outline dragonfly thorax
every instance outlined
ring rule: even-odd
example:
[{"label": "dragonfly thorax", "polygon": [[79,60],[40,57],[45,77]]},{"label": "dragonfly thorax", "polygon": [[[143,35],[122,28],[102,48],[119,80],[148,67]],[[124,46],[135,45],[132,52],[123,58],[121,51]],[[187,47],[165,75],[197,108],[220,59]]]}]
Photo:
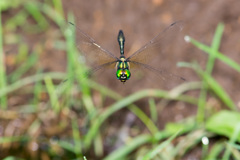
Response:
[{"label": "dragonfly thorax", "polygon": [[119,60],[116,64],[116,69],[117,69],[116,73],[117,79],[118,79],[122,82],[124,83],[125,82],[130,78],[131,74],[129,70],[130,67],[129,62],[128,63],[124,56],[121,56]]}]

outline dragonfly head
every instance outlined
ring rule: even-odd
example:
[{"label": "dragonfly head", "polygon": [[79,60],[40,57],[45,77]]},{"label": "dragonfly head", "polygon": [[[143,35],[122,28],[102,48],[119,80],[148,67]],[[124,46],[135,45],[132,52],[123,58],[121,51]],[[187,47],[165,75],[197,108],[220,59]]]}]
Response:
[{"label": "dragonfly head", "polygon": [[131,74],[129,70],[127,69],[118,69],[116,73],[117,79],[119,79],[122,83],[123,81],[123,83],[127,81],[125,80],[128,80],[130,78]]}]

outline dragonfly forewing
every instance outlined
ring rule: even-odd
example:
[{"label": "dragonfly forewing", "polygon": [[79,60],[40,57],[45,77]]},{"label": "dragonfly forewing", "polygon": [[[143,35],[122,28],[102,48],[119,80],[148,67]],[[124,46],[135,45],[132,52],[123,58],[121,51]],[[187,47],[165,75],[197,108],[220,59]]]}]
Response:
[{"label": "dragonfly forewing", "polygon": [[182,21],[178,21],[176,22],[171,24],[171,25],[161,32],[146,44],[142,47],[127,58],[130,61],[141,62],[139,63],[149,64],[152,59],[161,58],[162,55],[167,54],[169,55],[167,56],[174,56],[170,53],[168,53],[169,47],[170,49],[172,45],[171,45],[174,40],[183,27],[183,23]]},{"label": "dragonfly forewing", "polygon": [[77,27],[73,24],[69,22],[70,26],[75,28],[74,29],[76,34],[76,44],[79,50],[84,56],[87,64],[88,64],[93,68],[101,65],[106,64],[117,61],[118,59],[116,56],[107,50],[103,48],[98,44],[97,45],[96,41],[85,33],[83,32]]}]

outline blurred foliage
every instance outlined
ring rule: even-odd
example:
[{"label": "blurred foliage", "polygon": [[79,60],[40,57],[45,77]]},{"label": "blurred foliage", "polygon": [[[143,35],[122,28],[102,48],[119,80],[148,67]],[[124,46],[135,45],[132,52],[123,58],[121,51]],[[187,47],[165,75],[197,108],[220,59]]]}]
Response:
[{"label": "blurred foliage", "polygon": [[[12,17],[8,16],[4,23],[0,23],[0,46],[0,98],[1,102],[0,121],[0,145],[1,159],[9,160],[14,159],[115,159],[181,159],[191,151],[197,148],[202,151],[202,159],[240,159],[238,143],[240,139],[239,132],[240,116],[233,101],[223,88],[212,76],[212,70],[217,59],[222,61],[236,71],[240,72],[240,65],[218,51],[224,27],[222,23],[218,25],[211,47],[189,37],[185,38],[210,56],[204,71],[197,63],[179,63],[180,66],[192,69],[198,74],[201,80],[200,82],[189,82],[178,86],[170,91],[156,90],[143,90],[124,97],[113,91],[91,80],[82,79],[83,68],[88,68],[77,60],[79,56],[75,44],[74,31],[67,28],[63,17],[64,13],[61,2],[57,0],[46,0],[41,2],[37,1],[1,0],[0,4],[2,16],[8,12],[13,12]],[[40,55],[46,48],[43,43],[30,44],[24,41],[24,36],[31,35],[38,37],[40,32],[47,37],[46,32],[52,28],[54,23],[59,29],[52,41],[52,49],[56,51],[64,51],[67,55],[67,73],[48,72],[37,65]],[[186,118],[179,122],[166,124],[164,129],[160,130],[156,124],[158,120],[158,104],[168,104],[168,102],[178,101],[198,107],[197,115]],[[118,120],[117,113],[125,107],[142,122],[140,126],[135,124],[131,127]],[[222,102],[227,110],[217,111],[211,108],[207,101],[207,93],[213,94],[217,100]],[[149,99],[149,115],[134,103],[145,98]],[[192,90],[200,90],[200,96],[195,98],[184,93]],[[10,55],[4,48],[9,45],[15,45],[14,54]],[[120,126],[112,125],[110,118],[117,119]],[[113,101],[108,107],[104,106],[108,97]],[[123,134],[126,129],[130,133],[121,139]],[[209,143],[203,143],[204,137],[213,142]],[[74,22],[74,17],[69,13],[68,19]],[[118,140],[123,144],[116,147]],[[96,96],[99,101],[95,103]],[[108,150],[105,146],[112,147]],[[156,99],[161,101],[157,104]],[[17,102],[12,104],[13,100]]]},{"label": "blurred foliage", "polygon": [[14,0],[1,0],[0,5],[1,11],[5,11],[16,8],[20,7],[23,3],[27,1],[25,0],[26,1],[22,0],[24,1]]}]

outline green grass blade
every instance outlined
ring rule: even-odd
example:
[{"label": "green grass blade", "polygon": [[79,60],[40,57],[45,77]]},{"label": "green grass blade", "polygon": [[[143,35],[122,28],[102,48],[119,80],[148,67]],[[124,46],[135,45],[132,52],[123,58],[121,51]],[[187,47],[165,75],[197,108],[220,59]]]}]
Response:
[{"label": "green grass blade", "polygon": [[20,11],[16,13],[13,17],[9,18],[6,22],[6,29],[12,31],[16,30],[17,28],[18,27],[24,25],[26,22],[27,16],[28,18],[28,12],[27,14],[26,10],[20,10]]},{"label": "green grass blade", "polygon": [[14,156],[9,156],[3,159],[4,160],[24,160],[26,159],[16,157]]},{"label": "green grass blade", "polygon": [[185,63],[181,63],[181,67],[182,66],[194,69],[204,80],[205,81],[209,84],[208,85],[214,92],[227,106],[228,107],[231,109],[236,110],[236,107],[234,103],[229,96],[225,91],[218,83],[216,80],[215,80],[210,76],[200,69],[200,68],[197,64]]},{"label": "green grass blade", "polygon": [[149,106],[152,120],[155,122],[157,122],[158,118],[158,114],[159,114],[157,110],[157,107],[153,98],[150,98],[149,101]]},{"label": "green grass blade", "polygon": [[36,31],[42,31],[46,29],[49,25],[46,19],[42,13],[41,12],[41,7],[38,6],[37,3],[29,1],[29,2],[24,5],[25,8],[29,13],[35,20],[37,23]]},{"label": "green grass blade", "polygon": [[27,136],[11,136],[9,137],[0,137],[0,144],[8,143],[19,142],[25,142],[30,140],[31,138]]},{"label": "green grass blade", "polygon": [[[3,44],[2,29],[2,21],[1,16],[2,12],[0,7],[0,93],[1,93],[3,89],[7,86],[7,81],[6,70],[4,60]],[[7,109],[7,96],[5,95],[0,97],[0,103],[1,109]]]},{"label": "green grass blade", "polygon": [[[65,34],[65,35],[67,42],[67,49],[68,55],[67,53],[68,59],[68,65],[69,63],[68,69],[70,76],[74,74],[78,75],[80,75],[76,77],[79,84],[82,88],[82,94],[83,92],[82,99],[83,103],[87,110],[90,118],[91,120],[94,116],[94,112],[95,114],[96,112],[90,93],[90,88],[87,84],[87,79],[83,77],[86,71],[85,68],[86,68],[85,65],[80,63],[79,60],[80,54],[79,56],[75,43],[76,45],[75,38],[75,31],[73,27],[71,31],[70,28],[68,28]],[[69,15],[69,20],[70,18],[73,23],[74,21],[74,19],[72,15]]]},{"label": "green grass blade", "polygon": [[[143,112],[135,105],[131,105],[129,108],[129,110],[135,114],[148,128],[151,133],[154,133],[159,130],[157,128],[155,125],[152,121],[153,120],[149,119],[147,115]],[[103,94],[112,98],[116,100],[120,100],[123,98],[120,95],[115,92],[114,92],[103,86],[99,85],[98,84],[91,81],[91,83],[88,83],[89,86],[94,89],[99,91]]]},{"label": "green grass blade", "polygon": [[236,144],[232,144],[228,143],[228,145],[233,145],[231,146],[237,149],[240,150],[240,145]]},{"label": "green grass blade", "polygon": [[[66,26],[66,21],[64,19],[63,13],[60,12],[62,11],[56,12],[56,9],[54,9],[50,6],[47,4],[43,4],[42,6],[42,10],[48,17],[49,15],[49,18],[55,22],[61,29],[64,23]],[[40,4],[37,5],[41,6],[41,2]],[[57,1],[59,0],[54,0]],[[55,3],[54,5],[56,5]],[[58,7],[60,7],[59,5]]]},{"label": "green grass blade", "polygon": [[48,92],[51,104],[51,106],[55,112],[55,113],[59,113],[60,111],[60,106],[58,100],[58,99],[55,88],[52,82],[52,79],[51,78],[47,76],[44,80],[45,80],[46,87]]},{"label": "green grass blade", "polygon": [[102,157],[104,153],[104,148],[103,139],[101,133],[99,132],[96,136],[96,137],[93,144],[94,144],[94,150],[95,154],[99,157]]},{"label": "green grass blade", "polygon": [[217,49],[218,51],[221,43],[221,40],[224,29],[224,24],[223,23],[219,23],[215,32],[213,40],[211,47],[213,49],[217,51]]},{"label": "green grass blade", "polygon": [[[205,73],[209,75],[210,76],[215,63],[216,54],[219,48],[223,31],[224,27],[223,24],[219,24],[217,28],[213,39],[212,46],[213,51],[211,55],[210,53],[209,56],[207,64]],[[202,85],[202,87],[199,98],[198,106],[197,117],[197,121],[200,123],[204,121],[205,114],[205,110],[207,94],[207,88],[208,86],[205,80]]]},{"label": "green grass blade", "polygon": [[206,53],[211,54],[215,54],[211,52],[216,52],[216,58],[217,58],[223,62],[228,65],[232,68],[239,72],[240,72],[240,65],[226,56],[221,53],[221,52],[213,50],[213,49],[208,46],[203,44],[192,38],[187,36],[188,37],[184,37],[187,39],[198,48],[202,50]]},{"label": "green grass blade", "polygon": [[220,142],[216,143],[215,143],[211,149],[211,150],[207,156],[206,159],[209,160],[213,159],[217,159],[217,158],[219,155],[223,150],[225,146],[224,143]]},{"label": "green grass blade", "polygon": [[240,145],[235,143],[228,143],[226,144],[230,146],[227,147],[231,147],[232,151],[232,156],[233,154],[234,159],[240,159],[240,151],[239,153],[240,149]]},{"label": "green grass blade", "polygon": [[74,152],[78,158],[79,157],[82,156],[82,150],[81,139],[78,125],[77,121],[78,122],[76,118],[72,118],[72,131],[74,142]]},{"label": "green grass blade", "polygon": [[144,90],[133,94],[123,99],[108,107],[108,110],[100,114],[100,115],[90,129],[88,133],[85,138],[84,143],[86,147],[86,148],[90,147],[92,141],[95,136],[99,130],[100,127],[105,120],[111,115],[117,111],[125,107],[126,107],[136,101],[145,97],[155,97],[164,98],[173,99],[177,100],[180,99],[187,102],[192,103],[194,104],[196,101],[188,96],[184,96],[184,95],[177,97],[174,96],[174,97],[169,96],[167,92],[159,90]]},{"label": "green grass blade", "polygon": [[16,59],[17,59],[16,62],[18,64],[25,61],[28,57],[29,55],[29,48],[28,44],[24,43],[20,43],[19,45],[18,52]]},{"label": "green grass blade", "polygon": [[217,81],[210,76],[204,73],[202,73],[202,75],[204,79],[208,84],[210,87],[218,97],[222,100],[225,105],[226,103],[226,106],[233,110],[237,110],[237,109],[234,103],[227,93],[225,91],[218,83]]},{"label": "green grass blade", "polygon": [[73,142],[63,141],[65,140],[60,140],[56,142],[58,143],[58,145],[64,149],[70,152],[74,153],[74,147],[72,143]]},{"label": "green grass blade", "polygon": [[[37,81],[34,86],[33,94],[34,93],[33,103],[35,107],[35,111],[37,111],[37,104],[39,103],[39,99],[43,90],[43,83],[42,85],[41,81]],[[37,74],[41,74],[42,72],[40,69],[37,73]]]},{"label": "green grass blade", "polygon": [[129,142],[128,143],[126,146],[124,146],[117,150],[111,153],[111,154],[104,158],[104,160],[119,160],[123,159],[123,157],[127,156],[127,155],[140,146],[142,146],[142,145],[152,141],[153,139],[157,141],[159,141],[163,139],[168,137],[170,135],[166,132],[159,132],[154,135],[155,136],[147,135],[141,135],[135,138]]},{"label": "green grass blade", "polygon": [[227,145],[227,148],[223,156],[223,158],[224,160],[228,160],[230,158],[230,154],[231,154],[233,148],[232,148],[232,144],[233,146],[235,142],[239,141],[240,137],[239,134],[240,136],[240,121],[237,122],[239,123],[235,126],[234,131],[229,141],[229,144],[231,144],[231,145]]},{"label": "green grass blade", "polygon": [[52,72],[48,73],[44,73],[31,76],[21,79],[10,85],[9,85],[1,90],[0,94],[0,98],[12,92],[25,86],[26,85],[36,82],[41,81],[45,79],[45,77],[50,77],[52,79],[58,79],[63,80],[63,77],[66,77],[66,74],[62,73]]},{"label": "green grass blade", "polygon": [[198,123],[202,123],[204,121],[205,117],[205,108],[206,104],[207,90],[207,83],[203,82],[199,98],[198,105],[197,114],[196,118]]},{"label": "green grass blade", "polygon": [[62,1],[58,0],[53,0],[53,4],[56,11],[58,13],[63,17],[64,17],[64,13],[62,3]]},{"label": "green grass blade", "polygon": [[36,53],[32,53],[23,64],[19,67],[10,75],[9,76],[10,82],[14,82],[18,79],[25,73],[33,67],[36,63],[38,59],[38,57]]},{"label": "green grass blade", "polygon": [[209,59],[207,64],[206,71],[209,74],[211,74],[214,64],[217,52],[219,48],[221,42],[221,38],[223,33],[224,26],[221,22],[217,27],[213,40],[211,48],[212,48],[212,51],[210,55],[209,53]]},{"label": "green grass blade", "polygon": [[167,146],[169,145],[174,138],[176,138],[180,131],[177,132],[165,141],[151,150],[144,156],[142,160],[150,160],[152,159],[158,154]]},{"label": "green grass blade", "polygon": [[131,111],[132,112],[139,117],[140,120],[142,121],[152,134],[156,134],[154,133],[158,132],[158,128],[156,126],[152,121],[139,107],[135,106],[130,106],[129,108]]}]

